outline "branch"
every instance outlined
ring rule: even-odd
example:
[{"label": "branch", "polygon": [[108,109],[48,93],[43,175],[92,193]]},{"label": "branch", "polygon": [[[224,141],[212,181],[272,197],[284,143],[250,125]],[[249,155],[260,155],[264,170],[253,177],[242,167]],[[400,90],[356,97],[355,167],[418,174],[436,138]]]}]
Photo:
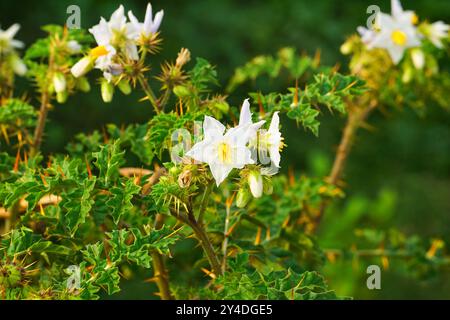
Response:
[{"label": "branch", "polygon": [[[357,106],[350,108],[347,122],[342,135],[340,143],[338,147],[332,169],[326,180],[331,184],[338,185],[351,149],[356,133],[359,128],[369,115],[377,106],[377,102],[375,99],[367,103],[366,107],[362,108]],[[320,206],[319,213],[314,219],[314,223],[312,229],[313,233],[316,230],[322,219],[325,210],[328,205],[328,201],[323,200]],[[360,104],[364,105],[366,102],[363,100]]]}]

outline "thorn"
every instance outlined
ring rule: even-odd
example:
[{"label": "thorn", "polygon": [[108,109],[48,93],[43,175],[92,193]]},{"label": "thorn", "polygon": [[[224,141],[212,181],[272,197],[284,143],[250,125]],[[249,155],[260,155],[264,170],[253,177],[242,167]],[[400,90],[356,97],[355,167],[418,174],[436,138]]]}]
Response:
[{"label": "thorn", "polygon": [[157,281],[157,277],[150,277],[152,278],[145,279],[144,282],[147,283],[153,283]]},{"label": "thorn", "polygon": [[298,82],[298,78],[296,78],[295,85],[294,100],[293,102],[294,106],[297,106],[299,101],[299,93]]},{"label": "thorn", "polygon": [[261,117],[264,118],[265,114],[265,112],[261,98],[261,92],[259,92],[258,96],[258,100],[259,110]]},{"label": "thorn", "polygon": [[225,236],[228,237],[231,235],[235,228],[238,223],[239,222],[235,222],[229,229],[227,233],[226,232]]},{"label": "thorn", "polygon": [[13,169],[14,172],[18,172],[19,166],[21,160],[20,155],[20,147],[17,152],[15,161]]},{"label": "thorn", "polygon": [[266,232],[266,241],[270,240],[271,238],[270,227],[267,227]]},{"label": "thorn", "polygon": [[283,221],[282,228],[286,228],[290,220],[290,216],[289,216]]},{"label": "thorn", "polygon": [[213,279],[216,279],[216,275],[212,272],[208,270],[205,268],[201,268],[202,271]]},{"label": "thorn", "polygon": [[231,196],[232,197],[227,198],[225,203],[227,208],[229,208],[227,209],[231,208],[232,205],[236,194],[238,192],[234,192]]},{"label": "thorn", "polygon": [[45,216],[45,212],[41,203],[39,203],[40,209],[40,214],[43,216]]},{"label": "thorn", "polygon": [[1,130],[4,137],[8,145],[10,144],[9,138],[6,130],[6,126],[5,125],[1,125],[0,128],[1,126]]},{"label": "thorn", "polygon": [[257,233],[254,244],[257,245],[259,245],[261,242],[261,234],[262,230],[261,227],[258,227]]},{"label": "thorn", "polygon": [[316,51],[313,61],[315,66],[318,66],[320,64],[321,56],[321,50],[320,49],[316,50]]},{"label": "thorn", "polygon": [[290,166],[288,172],[289,178],[289,182],[290,186],[293,186],[295,183],[295,178],[294,171],[292,166]]},{"label": "thorn", "polygon": [[382,256],[381,259],[383,267],[384,271],[385,270],[389,269],[389,260],[386,256]]},{"label": "thorn", "polygon": [[48,185],[44,175],[42,174],[40,174],[41,179],[45,187],[46,186]]},{"label": "thorn", "polygon": [[85,156],[85,161],[88,174],[88,178],[91,179],[92,177],[92,172],[88,161],[86,157]]}]

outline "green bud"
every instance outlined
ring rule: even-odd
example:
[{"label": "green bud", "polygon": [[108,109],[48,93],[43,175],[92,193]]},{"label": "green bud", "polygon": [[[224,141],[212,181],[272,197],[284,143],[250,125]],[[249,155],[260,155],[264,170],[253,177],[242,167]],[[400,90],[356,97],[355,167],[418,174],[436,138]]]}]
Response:
[{"label": "green bud", "polygon": [[228,113],[229,109],[229,106],[227,102],[223,101],[218,101],[214,103],[214,107],[218,109],[223,113]]},{"label": "green bud", "polygon": [[56,99],[58,103],[62,104],[66,102],[68,98],[68,94],[67,91],[62,91],[64,92],[56,92]]},{"label": "green bud", "polygon": [[91,88],[89,82],[86,77],[81,77],[77,79],[76,85],[77,89],[78,89],[83,92],[89,92]]},{"label": "green bud", "polygon": [[179,85],[174,87],[173,91],[175,95],[181,98],[189,96],[191,93],[189,89],[185,86]]},{"label": "green bud", "polygon": [[128,80],[123,79],[118,83],[118,87],[119,89],[123,94],[128,95],[131,93],[132,89],[130,84]]},{"label": "green bud", "polygon": [[413,69],[409,66],[407,66],[404,70],[402,77],[402,82],[404,83],[408,83],[412,80],[413,76]]},{"label": "green bud", "polygon": [[263,190],[264,194],[269,195],[271,195],[273,192],[273,184],[270,178],[266,177],[267,178],[263,179]]},{"label": "green bud", "polygon": [[101,92],[102,98],[105,103],[109,103],[112,101],[114,93],[114,88],[113,84],[107,81],[108,80],[103,80],[101,83]]},{"label": "green bud", "polygon": [[250,198],[250,193],[247,188],[245,188],[241,187],[238,191],[236,198],[236,204],[238,208],[244,208],[248,203],[251,197]]}]

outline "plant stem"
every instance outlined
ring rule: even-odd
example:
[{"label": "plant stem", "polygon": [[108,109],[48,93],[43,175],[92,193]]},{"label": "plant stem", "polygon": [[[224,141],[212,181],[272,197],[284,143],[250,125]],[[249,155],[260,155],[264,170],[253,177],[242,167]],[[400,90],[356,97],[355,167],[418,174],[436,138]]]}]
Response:
[{"label": "plant stem", "polygon": [[[375,108],[377,104],[376,100],[368,101],[364,100],[359,102],[360,105],[367,105],[363,108],[359,107],[350,106],[348,118],[345,126],[343,132],[339,146],[338,146],[335,158],[330,174],[327,179],[327,182],[334,185],[338,185],[342,174],[345,167],[346,161],[351,150],[354,138],[359,128],[369,115]],[[314,222],[312,230],[314,232],[320,223],[326,209],[328,205],[328,201],[325,200],[321,203],[318,215],[314,218]]]},{"label": "plant stem", "polygon": [[42,138],[44,131],[46,123],[46,121],[49,109],[48,110],[49,99],[49,95],[48,90],[44,89],[41,95],[41,104],[39,114],[38,123],[35,130],[34,135],[33,144],[31,150],[31,155],[34,156],[40,149],[41,144],[42,142]]},{"label": "plant stem", "polygon": [[147,82],[148,81],[145,81],[143,77],[138,77],[138,80],[140,84],[148,99],[152,105],[156,113],[159,114],[161,111],[161,109],[157,101],[157,100],[156,96],[151,88]]},{"label": "plant stem", "polygon": [[[162,300],[173,300],[174,298],[171,293],[170,289],[168,272],[165,266],[164,259],[163,255],[156,251],[152,251],[151,255],[153,264],[154,273],[154,277],[159,290],[160,295]],[[155,228],[156,230],[160,229],[163,225],[164,221],[164,216],[160,214],[156,214]]]},{"label": "plant stem", "polygon": [[212,269],[213,273],[217,276],[223,274],[220,262],[210,241],[207,235],[202,226],[198,224],[195,220],[190,219],[188,223],[194,232],[194,233],[200,242],[208,259]]},{"label": "plant stem", "polygon": [[198,220],[197,220],[200,225],[201,225],[203,224],[203,220],[204,214],[206,210],[207,205],[209,201],[209,197],[213,189],[213,185],[212,183],[208,183],[206,186],[200,205],[199,209]]},{"label": "plant stem", "polygon": [[35,155],[39,151],[42,142],[42,138],[45,128],[48,113],[49,109],[48,109],[50,101],[49,84],[51,82],[51,78],[54,66],[54,48],[51,40],[50,47],[48,67],[46,78],[47,79],[41,89],[41,104],[39,114],[38,123],[34,133],[33,145],[31,147],[31,156]]}]

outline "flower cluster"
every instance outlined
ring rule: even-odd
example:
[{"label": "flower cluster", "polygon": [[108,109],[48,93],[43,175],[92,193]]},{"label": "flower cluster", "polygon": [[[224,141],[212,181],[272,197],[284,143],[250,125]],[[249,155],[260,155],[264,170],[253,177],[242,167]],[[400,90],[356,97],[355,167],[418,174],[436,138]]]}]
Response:
[{"label": "flower cluster", "polygon": [[11,69],[18,75],[23,76],[27,71],[26,66],[16,53],[16,49],[22,49],[24,46],[23,42],[15,39],[14,38],[20,28],[20,24],[14,24],[5,30],[0,28],[0,56],[3,61],[7,61]]},{"label": "flower cluster", "polygon": [[[239,123],[237,126],[227,129],[223,124],[214,118],[206,115],[203,124],[203,130],[204,138],[190,149],[186,155],[200,162],[208,164],[218,187],[223,182],[233,169],[243,169],[247,166],[242,172],[246,176],[250,190],[254,197],[261,197],[264,188],[263,179],[263,175],[267,176],[275,174],[280,166],[280,151],[283,146],[283,139],[279,130],[279,119],[278,112],[274,113],[268,130],[261,129],[265,123],[264,119],[253,124],[249,100],[245,99],[241,109]],[[259,159],[260,165],[268,165],[270,162],[270,167],[262,167],[257,165]],[[264,156],[268,154],[268,159]]]},{"label": "flower cluster", "polygon": [[[124,72],[129,68],[128,73],[133,74],[138,74],[145,71],[143,65],[139,60],[145,60],[145,53],[155,51],[159,42],[157,33],[163,18],[163,11],[159,11],[153,19],[152,9],[151,4],[148,4],[146,11],[144,23],[139,22],[131,10],[128,13],[129,22],[126,16],[123,4],[113,13],[108,21],[102,17],[98,24],[88,30],[93,36],[98,46],[90,50],[88,54],[74,65],[71,70],[72,74],[76,77],[81,77],[90,71],[94,68],[101,70],[103,72],[102,87],[102,97],[105,102],[111,102],[114,89],[114,85],[118,85],[119,89],[126,94],[130,93],[131,89],[128,81],[122,81]],[[140,57],[139,51],[143,52]]]},{"label": "flower cluster", "polygon": [[442,48],[443,44],[442,40],[448,38],[449,25],[441,21],[430,24],[425,22],[418,26],[419,18],[413,11],[403,10],[399,0],[391,0],[391,15],[383,13],[378,13],[372,30],[361,27],[357,29],[361,36],[362,41],[365,43],[368,49],[379,48],[387,50],[394,64],[398,64],[404,56],[406,50],[413,48],[411,52],[415,67],[419,69],[423,67],[424,61],[424,57],[423,53],[419,48],[422,44],[424,38],[427,38],[432,44],[438,48]]}]

